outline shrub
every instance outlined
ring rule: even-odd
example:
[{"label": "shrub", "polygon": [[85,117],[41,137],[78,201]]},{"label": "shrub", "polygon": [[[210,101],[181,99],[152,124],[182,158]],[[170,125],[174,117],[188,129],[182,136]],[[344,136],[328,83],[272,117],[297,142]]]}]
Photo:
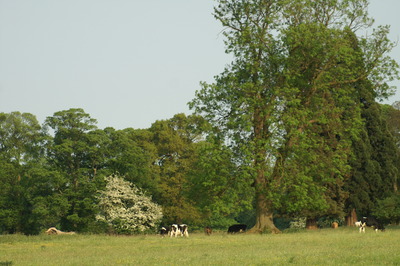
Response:
[{"label": "shrub", "polygon": [[112,175],[107,178],[107,183],[105,191],[99,191],[99,207],[101,211],[96,218],[99,221],[105,221],[113,230],[116,234],[129,234],[151,230],[156,228],[162,217],[162,211],[161,207],[152,201],[151,197],[145,195],[141,190],[131,183],[118,176]]}]

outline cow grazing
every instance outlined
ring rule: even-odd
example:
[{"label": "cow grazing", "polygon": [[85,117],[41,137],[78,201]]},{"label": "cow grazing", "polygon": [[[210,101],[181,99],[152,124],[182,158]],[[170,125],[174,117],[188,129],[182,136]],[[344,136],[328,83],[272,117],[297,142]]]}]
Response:
[{"label": "cow grazing", "polygon": [[212,228],[208,226],[204,228],[204,231],[206,235],[210,236],[212,233]]},{"label": "cow grazing", "polygon": [[163,238],[165,235],[169,235],[171,232],[171,228],[169,227],[161,227],[160,232],[160,234]]},{"label": "cow grazing", "polygon": [[385,230],[383,223],[382,223],[375,218],[371,216],[369,217],[363,217],[361,220],[362,224],[365,224],[364,228],[366,226],[374,228],[374,229],[376,232],[380,230],[383,231]]},{"label": "cow grazing", "polygon": [[170,237],[175,236],[175,237],[180,236],[184,237],[183,236],[187,237],[189,236],[188,231],[188,226],[186,224],[182,224],[178,225],[179,224],[174,224],[171,226],[171,230]]},{"label": "cow grazing", "polygon": [[178,225],[176,224],[172,224],[174,225],[171,225],[170,237],[175,236],[176,238],[179,234],[180,236],[180,230]]},{"label": "cow grazing", "polygon": [[247,225],[243,224],[237,224],[230,226],[228,229],[228,233],[232,234],[237,233],[241,233],[246,231],[247,227]]},{"label": "cow grazing", "polygon": [[181,236],[189,237],[188,230],[188,226],[185,224],[180,224],[179,227],[179,231],[180,229]]}]

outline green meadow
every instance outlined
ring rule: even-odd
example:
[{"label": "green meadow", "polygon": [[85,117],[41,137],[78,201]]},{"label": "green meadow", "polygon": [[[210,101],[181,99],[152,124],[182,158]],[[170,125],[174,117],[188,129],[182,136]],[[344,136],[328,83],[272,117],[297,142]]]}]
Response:
[{"label": "green meadow", "polygon": [[90,235],[65,235],[61,236],[53,235],[28,236],[18,235],[0,235],[0,265],[169,265],[285,265],[289,264],[302,265],[400,265],[400,229],[394,228],[389,228],[384,232],[375,233],[371,228],[364,234],[360,234],[356,228],[340,228],[338,229],[325,229],[313,231],[303,231],[273,235],[268,234],[260,235],[245,234],[231,235],[221,232],[209,236],[199,233],[192,233],[189,238],[162,238],[156,235],[122,236]]}]

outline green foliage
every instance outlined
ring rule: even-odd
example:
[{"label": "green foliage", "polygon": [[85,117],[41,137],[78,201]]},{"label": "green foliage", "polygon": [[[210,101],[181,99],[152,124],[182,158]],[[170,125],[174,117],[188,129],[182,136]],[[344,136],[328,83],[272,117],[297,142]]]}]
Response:
[{"label": "green foliage", "polygon": [[106,161],[104,167],[103,174],[120,174],[127,180],[148,191],[155,196],[157,196],[157,187],[158,179],[156,166],[154,164],[157,158],[157,151],[155,146],[152,141],[152,133],[148,130],[136,130],[132,129],[118,130],[118,131],[111,128],[106,128],[105,131],[108,137],[108,142],[105,147],[106,153]]},{"label": "green foliage", "polygon": [[378,200],[383,199],[396,190],[399,177],[399,151],[394,138],[388,129],[387,122],[382,106],[374,101],[372,89],[370,86],[364,86],[360,91],[361,101],[363,106],[361,115],[362,115],[364,127],[360,135],[360,138],[354,139],[352,146],[354,155],[350,161],[352,168],[350,179],[346,180],[345,188],[349,193],[349,198],[346,203],[346,211],[350,212],[354,207],[360,215],[370,215]]},{"label": "green foliage", "polygon": [[382,221],[386,224],[392,223],[397,225],[400,221],[400,195],[398,194],[392,194],[392,195],[383,199],[379,200],[377,200],[377,203],[372,210],[372,214],[376,217],[381,221]]},{"label": "green foliage", "polygon": [[157,121],[149,129],[152,134],[152,141],[157,149],[157,158],[155,162],[159,172],[158,194],[155,198],[156,202],[163,205],[164,223],[180,223],[199,224],[201,215],[195,205],[191,193],[191,188],[192,184],[189,181],[189,173],[196,163],[195,152],[195,143],[201,136],[197,128],[201,126],[202,120],[196,116],[189,116],[187,117],[183,114],[178,114],[169,120]]},{"label": "green foliage", "polygon": [[342,215],[347,194],[343,189],[344,180],[350,169],[348,162],[351,151],[351,142],[358,134],[362,125],[358,100],[358,90],[361,81],[369,80],[373,83],[376,95],[384,97],[392,92],[385,81],[398,77],[397,64],[385,55],[394,46],[387,38],[387,27],[377,28],[372,35],[366,38],[355,35],[357,29],[370,26],[372,21],[367,14],[368,1],[270,1],[260,0],[244,1],[224,0],[217,3],[214,15],[225,28],[227,52],[234,55],[234,60],[221,75],[217,76],[214,84],[204,84],[190,105],[199,114],[203,115],[220,135],[235,155],[236,167],[246,169],[254,181],[257,215],[257,220],[262,220],[261,215],[271,214],[275,208],[291,214],[302,213],[310,218],[325,214]]},{"label": "green foliage", "polygon": [[[242,171],[236,167],[233,152],[216,140],[209,137],[208,141],[200,142],[196,144],[196,163],[191,170],[189,180],[192,184],[190,193],[191,197],[204,215],[210,219],[213,226],[224,227],[233,222],[231,217],[235,217],[240,213],[245,210],[253,209],[253,189],[249,184],[254,181],[250,177],[246,178],[246,172]],[[225,219],[230,222],[225,223]]]},{"label": "green foliage", "polygon": [[45,124],[53,129],[55,135],[53,141],[49,146],[48,153],[50,164],[63,175],[65,182],[61,192],[68,201],[69,210],[61,218],[61,226],[63,230],[72,231],[86,231],[91,221],[94,221],[96,201],[95,195],[96,191],[104,185],[101,177],[97,175],[97,168],[100,163],[102,151],[100,145],[105,137],[104,134],[97,130],[95,125],[96,120],[92,118],[81,109],[71,109],[64,111],[56,112],[53,117],[48,117]]}]

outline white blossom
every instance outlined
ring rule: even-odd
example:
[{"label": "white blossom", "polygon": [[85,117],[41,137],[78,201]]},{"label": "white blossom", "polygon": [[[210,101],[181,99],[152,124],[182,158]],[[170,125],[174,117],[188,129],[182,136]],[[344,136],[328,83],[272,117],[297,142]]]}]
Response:
[{"label": "white blossom", "polygon": [[101,212],[96,216],[97,220],[104,221],[111,225],[117,233],[124,233],[143,232],[143,231],[155,228],[162,217],[162,208],[157,204],[152,201],[151,197],[146,196],[141,190],[131,183],[118,176],[112,175],[107,178],[107,185],[105,191],[99,191],[99,205]]}]

